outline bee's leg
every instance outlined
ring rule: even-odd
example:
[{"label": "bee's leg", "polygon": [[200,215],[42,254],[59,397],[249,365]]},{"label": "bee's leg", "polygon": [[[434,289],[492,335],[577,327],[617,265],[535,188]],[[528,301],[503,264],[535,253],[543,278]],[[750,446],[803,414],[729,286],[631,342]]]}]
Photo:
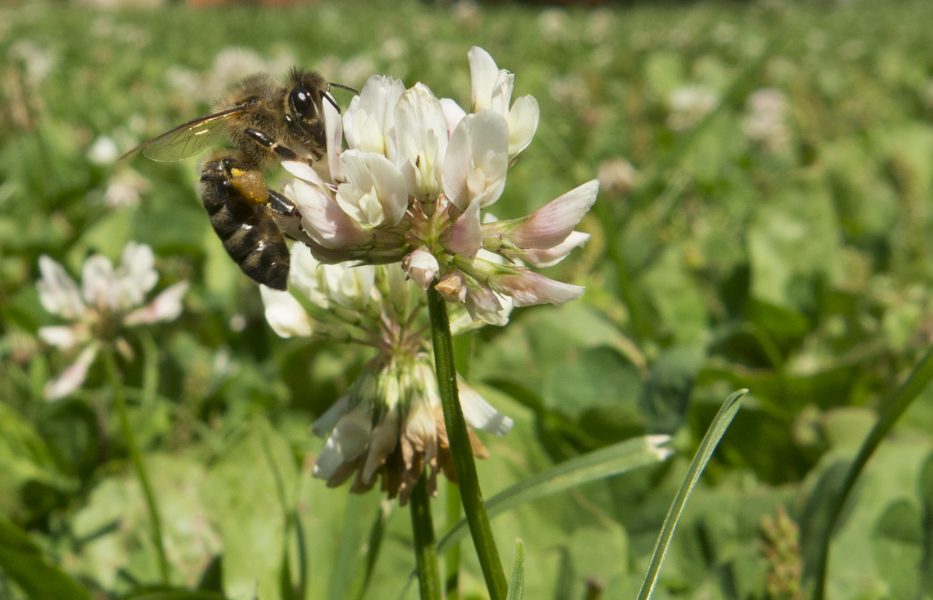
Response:
[{"label": "bee's leg", "polygon": [[245,134],[264,147],[275,153],[284,160],[299,160],[299,155],[291,149],[285,146],[280,144],[262,131],[252,128],[246,128]]},{"label": "bee's leg", "polygon": [[297,241],[307,246],[318,260],[327,264],[333,264],[347,260],[346,252],[325,247],[314,241],[301,224],[301,214],[297,206],[285,196],[269,188],[267,192],[269,196],[269,202],[265,206],[283,233],[289,238]]},{"label": "bee's leg", "polygon": [[[227,252],[242,271],[255,281],[273,288],[282,290],[286,289],[290,262],[290,255],[283,234],[275,220],[271,218],[266,204],[257,202],[256,185],[248,175],[254,171],[237,169],[235,159],[226,157],[206,162],[201,171],[201,199],[209,215],[211,224]],[[244,185],[244,175],[250,184]]]}]

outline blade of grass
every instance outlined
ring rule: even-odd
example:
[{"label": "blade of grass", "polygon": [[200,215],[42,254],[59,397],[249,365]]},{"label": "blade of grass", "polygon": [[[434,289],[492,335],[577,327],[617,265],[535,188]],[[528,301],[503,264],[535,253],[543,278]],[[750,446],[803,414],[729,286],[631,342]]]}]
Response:
[{"label": "blade of grass", "polygon": [[[568,460],[508,488],[490,498],[486,504],[490,519],[521,504],[579,486],[585,483],[614,476],[630,470],[665,460],[672,451],[659,447],[670,439],[668,435],[657,435],[635,438]],[[466,533],[466,521],[462,519],[438,541],[437,552],[443,552]]]},{"label": "blade of grass", "polygon": [[839,491],[830,503],[826,525],[819,538],[820,544],[814,577],[815,583],[814,600],[823,600],[825,592],[825,583],[831,534],[842,511],[843,507],[857,480],[872,455],[896,422],[933,379],[933,348],[932,346],[915,366],[906,381],[883,403],[878,420],[863,442],[854,460],[848,470]]},{"label": "blade of grass", "polygon": [[746,388],[735,392],[726,399],[704,436],[664,520],[656,545],[638,596],[638,600],[649,600],[656,586],[663,561],[669,548],[673,535],[690,495],[698,482],[716,447],[739,410],[742,398],[749,392]]},{"label": "blade of grass", "polygon": [[524,597],[524,574],[525,546],[521,539],[516,539],[515,557],[512,572],[510,578],[507,600],[522,600]]},{"label": "blade of grass", "polygon": [[149,516],[153,543],[157,552],[159,568],[162,584],[170,585],[170,568],[166,553],[162,532],[161,517],[153,488],[130,422],[125,397],[125,392],[121,378],[118,372],[116,360],[113,350],[108,348],[102,352],[107,376],[112,389],[113,398],[131,463],[136,473],[143,495]]},{"label": "blade of grass", "polygon": [[364,497],[356,494],[349,494],[347,497],[342,532],[337,547],[330,578],[327,597],[331,600],[341,600],[348,597],[358,564],[355,558],[360,547],[362,535],[359,515],[364,513]]},{"label": "blade of grass", "polygon": [[386,525],[392,509],[392,504],[388,501],[383,501],[380,505],[379,509],[376,513],[376,517],[370,530],[367,546],[367,551],[365,559],[365,569],[363,579],[358,592],[356,596],[357,600],[363,600],[366,596],[367,591],[380,553],[385,536]]}]

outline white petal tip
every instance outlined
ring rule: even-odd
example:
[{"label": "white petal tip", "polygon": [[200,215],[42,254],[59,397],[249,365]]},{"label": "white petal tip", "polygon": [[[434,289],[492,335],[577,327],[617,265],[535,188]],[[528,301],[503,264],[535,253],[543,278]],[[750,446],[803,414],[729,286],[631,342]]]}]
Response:
[{"label": "white petal tip", "polygon": [[650,450],[655,453],[660,461],[664,461],[675,453],[673,450],[665,446],[671,442],[671,436],[666,434],[656,434],[654,435],[645,436],[646,443]]}]

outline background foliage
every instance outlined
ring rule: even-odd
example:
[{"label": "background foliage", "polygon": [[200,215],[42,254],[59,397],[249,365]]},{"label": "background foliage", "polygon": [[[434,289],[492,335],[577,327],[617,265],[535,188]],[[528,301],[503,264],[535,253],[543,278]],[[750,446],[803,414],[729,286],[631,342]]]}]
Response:
[{"label": "background foliage", "polygon": [[[355,498],[310,479],[308,462],[319,447],[307,425],[347,387],[365,354],[275,337],[264,322],[256,288],[227,259],[195,197],[196,161],[166,165],[114,158],[141,140],[206,111],[228,84],[258,69],[281,73],[294,64],[316,69],[332,80],[358,87],[374,72],[429,84],[438,95],[468,100],[467,49],[480,44],[517,75],[517,94],[535,95],[543,118],[536,139],[515,167],[498,210],[503,217],[522,215],[601,170],[603,192],[585,227],[594,237],[585,249],[554,269],[555,276],[588,286],[585,299],[570,306],[518,310],[508,328],[484,331],[469,343],[468,378],[518,423],[509,437],[487,441],[493,456],[479,465],[488,495],[559,461],[641,433],[672,432],[679,455],[662,466],[598,483],[499,516],[494,524],[507,564],[516,537],[525,540],[525,589],[528,598],[634,597],[667,504],[710,418],[729,390],[747,386],[751,392],[692,500],[665,567],[658,598],[796,598],[794,572],[811,566],[826,488],[876,420],[876,408],[933,340],[933,216],[929,200],[933,191],[933,4],[919,0],[899,3],[769,4],[556,8],[344,2],[292,8],[105,10],[41,3],[0,9],[3,86],[0,175],[0,598],[48,598],[140,594],[159,577],[139,488],[128,467],[101,368],[95,366],[82,392],[54,404],[42,400],[42,385],[68,363],[36,341],[36,327],[54,322],[36,300],[37,259],[46,253],[76,272],[92,250],[115,257],[128,239],[154,247],[164,286],[188,278],[193,286],[179,321],[134,335],[134,360],[125,373],[132,415],[163,513],[173,584],[241,597],[287,598],[302,580],[309,598],[351,598],[363,585],[372,524],[386,527],[368,590],[369,598],[398,598],[413,565],[407,517],[374,494]],[[840,523],[829,564],[830,598],[915,598],[933,594],[933,401],[924,393],[870,462]],[[787,100],[785,140],[773,146],[748,136],[749,98],[762,89],[779,90]],[[714,98],[711,108],[677,122],[675,96],[688,87]],[[482,581],[467,547],[463,589],[481,596]],[[636,179],[620,167],[622,157],[636,168]]]}]

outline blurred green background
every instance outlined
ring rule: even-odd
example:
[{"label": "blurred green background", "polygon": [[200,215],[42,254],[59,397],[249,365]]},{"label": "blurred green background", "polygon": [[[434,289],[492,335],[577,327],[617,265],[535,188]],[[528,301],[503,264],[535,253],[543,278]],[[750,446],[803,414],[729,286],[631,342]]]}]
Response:
[{"label": "blurred green background", "polygon": [[[127,462],[101,365],[95,365],[81,391],[53,404],[42,399],[42,386],[70,361],[37,341],[37,327],[57,323],[37,301],[38,256],[48,254],[76,274],[90,252],[116,257],[128,239],[152,245],[162,287],[186,279],[193,283],[178,321],[137,331],[128,338],[135,360],[125,373],[133,422],[156,487],[175,585],[224,592],[231,598],[284,597],[276,586],[288,513],[294,509],[305,537],[294,542],[311,598],[353,598],[361,588],[371,526],[383,515],[387,529],[366,597],[399,598],[414,563],[406,511],[381,503],[377,491],[358,498],[310,478],[308,463],[320,446],[307,427],[351,382],[366,352],[275,337],[264,321],[257,288],[228,260],[196,197],[197,161],[163,164],[116,157],[148,137],[205,112],[227,86],[258,70],[280,75],[297,64],[359,89],[370,74],[385,73],[468,104],[470,88],[466,51],[479,44],[516,75],[516,95],[532,94],[542,106],[539,133],[511,171],[497,216],[524,215],[571,187],[599,175],[601,196],[582,227],[594,237],[548,275],[588,287],[583,300],[567,306],[516,310],[507,328],[482,330],[473,340],[467,378],[517,423],[506,439],[485,439],[492,456],[478,465],[487,496],[567,458],[646,432],[674,434],[677,455],[662,466],[594,484],[508,512],[493,523],[507,566],[516,536],[527,542],[527,598],[632,598],[636,592],[667,505],[711,416],[731,390],[747,386],[751,393],[692,499],[664,571],[657,598],[797,598],[797,570],[812,559],[822,489],[875,423],[877,407],[933,341],[933,124],[933,4],[928,1],[557,5],[323,2],[299,6],[202,8],[148,1],[146,10],[114,2],[40,2],[0,7],[0,48],[3,52],[0,121],[0,598],[22,598],[30,591],[16,575],[20,559],[39,551],[52,572],[64,571],[99,598],[130,597],[159,579],[141,494]],[[933,404],[928,392],[915,403],[873,458],[841,520],[829,564],[829,598],[931,598],[933,585]],[[484,595],[472,550],[464,545],[463,597]]]}]

